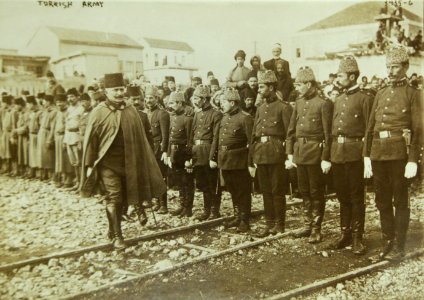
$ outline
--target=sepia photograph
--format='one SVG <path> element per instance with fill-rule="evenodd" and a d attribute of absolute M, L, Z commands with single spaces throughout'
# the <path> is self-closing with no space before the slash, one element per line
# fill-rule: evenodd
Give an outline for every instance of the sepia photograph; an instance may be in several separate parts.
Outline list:
<path fill-rule="evenodd" d="M 93 0 L 0 0 L 0 300 L 130 299 L 179 300 L 210 300 L 285 299 L 289 300 L 424 299 L 424 82 L 424 0 Z"/>

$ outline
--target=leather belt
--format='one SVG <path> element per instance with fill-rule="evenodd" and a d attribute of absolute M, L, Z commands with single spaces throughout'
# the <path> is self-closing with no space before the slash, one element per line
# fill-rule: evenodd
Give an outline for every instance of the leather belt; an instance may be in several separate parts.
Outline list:
<path fill-rule="evenodd" d="M 265 143 L 272 140 L 278 140 L 282 141 L 282 139 L 278 136 L 261 136 L 257 138 L 260 143 Z"/>
<path fill-rule="evenodd" d="M 337 143 L 342 144 L 350 142 L 358 142 L 363 140 L 363 138 L 361 137 L 348 137 L 340 135 L 338 136 L 332 137 L 334 138 L 332 139 L 337 141 Z"/>
<path fill-rule="evenodd" d="M 223 151 L 238 149 L 247 148 L 247 144 L 245 143 L 237 143 L 239 144 L 225 145 L 219 146 L 219 149 Z"/>
<path fill-rule="evenodd" d="M 74 129 L 76 128 L 72 129 L 68 129 L 65 131 L 72 132 L 79 132 L 79 129 L 78 128 Z"/>
<path fill-rule="evenodd" d="M 382 131 L 376 132 L 374 133 L 374 137 L 378 139 L 384 139 L 396 136 L 402 136 L 403 134 L 403 132 L 401 131 L 391 131 L 385 130 L 387 131 Z"/>
<path fill-rule="evenodd" d="M 56 132 L 56 134 L 60 135 L 64 135 L 64 132 Z"/>
<path fill-rule="evenodd" d="M 211 144 L 211 141 L 209 140 L 194 140 L 194 145 L 209 144 Z"/>
<path fill-rule="evenodd" d="M 318 142 L 323 142 L 324 138 L 314 137 L 298 137 L 297 140 L 299 142 L 307 142 L 311 141 Z"/>
<path fill-rule="evenodd" d="M 38 130 L 37 132 L 30 132 L 30 134 L 38 134 Z"/>
<path fill-rule="evenodd" d="M 171 144 L 171 149 L 175 150 L 184 149 L 186 148 L 186 145 L 184 144 Z"/>

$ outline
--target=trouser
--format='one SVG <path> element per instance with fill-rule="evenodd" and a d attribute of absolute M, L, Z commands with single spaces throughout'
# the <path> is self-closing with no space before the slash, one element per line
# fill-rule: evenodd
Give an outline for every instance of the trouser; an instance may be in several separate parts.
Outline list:
<path fill-rule="evenodd" d="M 166 184 L 168 183 L 167 176 L 167 169 L 168 169 L 164 162 L 161 159 L 162 152 L 158 151 L 160 152 L 156 155 L 156 160 L 160 169 L 161 173 Z M 167 192 L 166 192 L 162 194 L 159 199 L 161 207 L 162 206 L 167 207 Z"/>
<path fill-rule="evenodd" d="M 66 147 L 69 160 L 70 164 L 74 167 L 76 182 L 78 185 L 80 180 L 81 164 L 81 151 L 82 150 L 78 149 L 78 144 L 73 144 L 75 145 L 67 145 Z"/>
<path fill-rule="evenodd" d="M 322 222 L 325 208 L 324 189 L 324 175 L 319 164 L 309 165 L 299 165 L 297 166 L 298 182 L 299 191 L 302 196 L 304 208 L 304 225 L 308 228 L 320 229 Z"/>
<path fill-rule="evenodd" d="M 377 207 L 380 213 L 380 219 L 383 239 L 388 240 L 392 240 L 396 238 L 399 247 L 403 248 L 405 244 L 407 231 L 408 230 L 410 214 L 410 207 L 408 191 L 408 182 L 404 175 L 405 167 L 407 162 L 404 160 L 394 160 L 392 161 L 372 161 L 372 165 L 374 177 L 375 190 L 376 198 L 375 198 Z"/>
<path fill-rule="evenodd" d="M 270 165 L 260 164 L 257 169 L 258 178 L 261 192 L 263 196 L 265 216 L 268 225 L 271 223 L 277 222 L 285 224 L 286 202 L 285 195 L 287 191 L 288 173 L 283 164 L 268 164 Z"/>
<path fill-rule="evenodd" d="M 239 170 L 222 170 L 222 175 L 224 179 L 227 189 L 231 195 L 234 209 L 235 211 L 239 211 L 239 218 L 244 221 L 249 222 L 251 210 L 251 200 L 252 202 L 251 193 L 252 186 L 251 183 L 251 178 L 248 169 L 243 169 Z"/>
<path fill-rule="evenodd" d="M 217 196 L 219 191 L 218 172 L 218 168 L 212 169 L 207 165 L 202 166 L 195 166 L 194 171 L 196 183 L 198 189 L 203 192 L 204 206 L 205 211 L 210 211 L 212 208 L 219 212 L 221 198 Z"/>
<path fill-rule="evenodd" d="M 181 165 L 173 165 L 172 169 L 170 169 L 170 175 L 172 176 L 174 183 L 178 189 L 180 198 L 184 207 L 192 209 L 194 198 L 194 173 L 188 173 L 185 168 L 184 163 Z"/>
<path fill-rule="evenodd" d="M 351 230 L 355 233 L 363 234 L 364 230 L 365 210 L 364 180 L 363 175 L 364 169 L 362 160 L 358 161 L 341 163 L 332 163 L 333 177 L 333 182 L 337 197 L 340 203 L 340 224 L 342 231 L 349 231 Z"/>
<path fill-rule="evenodd" d="M 289 177 L 289 184 L 291 184 L 291 192 L 294 193 L 298 192 L 298 181 L 297 172 L 297 168 L 293 168 L 289 170 L 288 169 Z"/>

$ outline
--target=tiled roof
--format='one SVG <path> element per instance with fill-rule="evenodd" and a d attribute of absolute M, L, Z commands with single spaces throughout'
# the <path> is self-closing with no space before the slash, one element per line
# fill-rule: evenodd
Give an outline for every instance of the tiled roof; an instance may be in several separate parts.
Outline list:
<path fill-rule="evenodd" d="M 183 51 L 192 52 L 194 52 L 194 50 L 190 45 L 185 42 L 174 41 L 158 39 L 150 38 L 144 38 L 144 40 L 148 43 L 150 47 L 155 48 L 167 49 Z"/>

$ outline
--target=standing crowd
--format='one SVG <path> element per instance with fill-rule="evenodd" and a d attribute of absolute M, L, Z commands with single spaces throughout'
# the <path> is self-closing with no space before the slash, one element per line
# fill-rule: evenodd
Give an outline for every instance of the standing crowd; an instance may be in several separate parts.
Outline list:
<path fill-rule="evenodd" d="M 251 69 L 245 66 L 246 53 L 240 49 L 234 56 L 236 64 L 229 73 L 226 83 L 221 86 L 210 71 L 205 85 L 200 77 L 193 77 L 190 87 L 181 92 L 171 76 L 159 87 L 142 82 L 126 83 L 121 73 L 106 74 L 101 83 L 87 87 L 87 94 L 72 87 L 66 91 L 55 79 L 53 73 L 48 73 L 49 85 L 45 94 L 29 95 L 25 93 L 16 98 L 3 93 L 0 114 L 0 146 L 1 172 L 9 175 L 53 181 L 56 186 L 87 195 L 102 194 L 109 226 L 108 235 L 117 249 L 125 248 L 120 222 L 131 218 L 127 213 L 129 205 L 134 205 L 141 225 L 148 221 L 143 208 L 149 207 L 161 214 L 168 214 L 167 187 L 176 187 L 179 191 L 178 208 L 170 214 L 181 217 L 192 217 L 195 187 L 203 193 L 203 212 L 195 217 L 199 220 L 220 218 L 221 195 L 224 188 L 231 194 L 234 216 L 225 226 L 236 227 L 238 232 L 250 231 L 251 194 L 255 189 L 263 195 L 265 226 L 255 233 L 259 238 L 285 231 L 286 195 L 295 192 L 303 199 L 303 226 L 294 236 L 298 238 L 307 238 L 310 243 L 319 243 L 322 239 L 321 225 L 324 217 L 326 176 L 331 172 L 335 191 L 340 202 L 340 238 L 332 244 L 337 250 L 352 244 L 352 252 L 360 256 L 367 250 L 363 240 L 365 217 L 365 179 L 372 177 L 380 216 L 384 243 L 378 258 L 400 258 L 404 253 L 410 211 L 408 190 L 409 180 L 417 176 L 422 159 L 423 109 L 420 87 L 407 78 L 409 58 L 405 47 L 394 47 L 387 51 L 387 82 L 362 77 L 359 84 L 360 72 L 354 56 L 346 56 L 339 63 L 337 74 L 331 74 L 325 86 L 319 83 L 310 67 L 301 67 L 292 81 L 289 63 L 281 57 L 281 44 L 275 44 L 273 58 L 263 63 L 257 54 L 250 59 Z"/>

